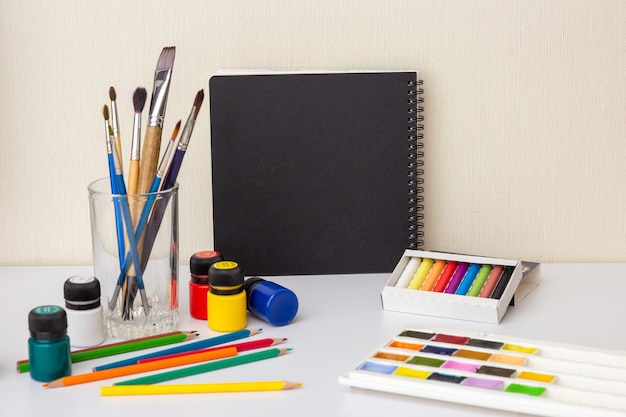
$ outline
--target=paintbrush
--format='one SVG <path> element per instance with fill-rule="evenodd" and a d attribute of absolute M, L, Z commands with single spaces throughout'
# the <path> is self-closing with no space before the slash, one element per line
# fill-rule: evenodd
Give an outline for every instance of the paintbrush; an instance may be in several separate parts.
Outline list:
<path fill-rule="evenodd" d="M 154 86 L 142 151 L 142 157 L 139 174 L 137 192 L 143 194 L 148 192 L 156 171 L 160 150 L 160 145 L 164 118 L 175 55 L 175 47 L 167 47 L 162 50 L 156 66 L 154 81 Z"/>
<path fill-rule="evenodd" d="M 175 47 L 167 47 L 162 49 L 155 70 L 153 91 L 141 156 L 136 194 L 145 194 L 149 192 L 150 186 L 155 175 L 159 156 L 162 131 L 168 95 L 175 55 Z M 126 290 L 122 301 L 123 311 L 131 311 L 134 295 L 136 291 L 135 276 L 129 273 L 126 279 Z M 143 237 L 137 234 L 139 243 L 138 248 L 142 248 Z"/>
<path fill-rule="evenodd" d="M 111 103 L 111 126 L 113 130 L 113 133 L 118 154 L 121 161 L 122 154 L 121 141 L 119 123 L 118 113 L 116 101 L 116 91 L 112 85 L 109 90 L 109 95 Z M 123 173 L 123 167 L 122 170 Z"/>
<path fill-rule="evenodd" d="M 140 266 L 139 261 L 137 245 L 137 241 L 135 236 L 130 207 L 127 196 L 127 193 L 121 168 L 121 163 L 114 141 L 112 129 L 107 144 L 107 151 L 111 150 L 110 157 L 110 161 L 112 160 L 118 196 L 113 198 L 118 202 L 121 209 L 122 216 L 126 229 L 126 233 L 125 237 L 128 239 L 130 256 L 133 265 L 137 268 Z M 140 293 L 145 314 L 148 316 L 150 308 L 143 281 L 141 271 L 138 269 L 134 278 Z M 122 317 L 125 319 L 131 318 L 127 315 Z M 132 305 L 132 301 L 128 304 Z M 134 293 L 132 297 L 134 300 Z"/>
<path fill-rule="evenodd" d="M 129 242 L 130 258 L 135 266 L 139 268 L 139 261 L 136 240 L 133 231 L 132 220 L 126 195 L 126 190 L 121 170 L 121 166 L 114 141 L 113 131 L 109 123 L 109 111 L 108 106 L 104 105 L 103 110 L 103 114 L 105 122 L 107 154 L 108 158 L 109 172 L 112 192 L 114 195 L 113 199 L 115 210 L 118 248 L 121 244 L 120 265 L 124 265 L 124 224 L 126 225 L 127 237 Z M 137 278 L 144 303 L 144 308 L 147 316 L 149 309 L 147 298 L 143 289 L 143 280 L 139 273 Z M 120 289 L 116 287 L 114 293 L 115 299 Z"/>
<path fill-rule="evenodd" d="M 104 105 L 102 113 L 103 113 L 105 128 L 105 135 L 107 147 L 108 162 L 108 166 L 111 191 L 114 195 L 118 194 L 118 186 L 115 174 L 114 163 L 113 159 L 112 146 L 110 146 L 110 133 L 111 129 L 109 120 L 110 116 L 108 105 Z M 121 213 L 121 209 L 118 201 L 114 201 L 115 219 L 119 262 L 120 266 L 124 265 L 125 243 L 124 236 L 123 223 Z"/>
<path fill-rule="evenodd" d="M 177 177 L 181 167 L 184 156 L 188 147 L 198 114 L 203 102 L 204 96 L 204 90 L 197 91 L 192 108 L 182 132 L 176 150 L 161 186 L 161 190 L 166 190 L 172 188 L 176 182 Z M 157 202 L 149 220 L 141 254 L 141 265 L 143 270 L 146 266 L 166 209 L 168 199 L 164 198 Z"/>
<path fill-rule="evenodd" d="M 147 96 L 147 92 L 145 88 L 137 88 L 133 95 L 134 117 L 133 130 L 131 146 L 128 183 L 128 193 L 132 195 L 137 193 L 138 180 L 140 160 L 141 128 L 142 114 L 145 104 Z"/>
<path fill-rule="evenodd" d="M 162 185 L 162 189 L 168 189 L 174 186 L 186 151 L 189 144 L 196 120 L 204 99 L 204 92 L 201 88 L 196 94 L 192 108 L 183 130 L 175 153 Z"/>
<path fill-rule="evenodd" d="M 139 171 L 140 157 L 141 128 L 142 114 L 147 96 L 147 92 L 145 88 L 137 88 L 133 94 L 133 104 L 134 110 L 133 131 L 131 145 L 131 153 L 129 167 L 128 190 L 128 194 L 131 195 L 129 203 L 134 226 L 136 224 L 138 216 L 138 205 L 136 200 L 133 196 L 137 193 L 137 187 Z M 128 294 L 128 284 L 124 274 L 122 282 L 122 291 L 124 295 Z M 122 306 L 122 311 L 126 311 L 126 302 L 130 298 L 135 299 L 129 295 L 123 298 Z M 115 305 L 117 296 L 110 301 Z M 135 275 L 134 268 L 130 274 Z"/>
<path fill-rule="evenodd" d="M 156 194 L 159 190 L 162 179 L 170 162 L 180 127 L 181 121 L 179 120 L 172 133 L 171 138 L 161 160 L 147 198 L 136 226 L 135 236 L 141 236 L 148 220 L 153 205 L 156 198 Z M 118 279 L 118 286 L 123 286 L 125 297 L 129 297 L 128 301 L 123 300 L 122 308 L 124 312 L 124 316 L 129 316 L 134 298 L 132 290 L 134 284 L 136 271 L 134 267 L 128 260 L 127 254 L 126 261 Z M 114 292 L 114 298 L 111 299 L 110 309 L 114 308 L 118 294 Z M 125 279 L 127 272 L 128 274 L 128 284 Z"/>

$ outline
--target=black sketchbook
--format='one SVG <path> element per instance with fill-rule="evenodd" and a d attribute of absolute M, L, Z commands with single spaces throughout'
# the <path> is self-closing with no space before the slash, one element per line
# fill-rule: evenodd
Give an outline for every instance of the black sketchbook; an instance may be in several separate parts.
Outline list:
<path fill-rule="evenodd" d="M 275 73 L 265 74 L 235 73 L 212 76 L 209 83 L 211 127 L 211 147 L 214 248 L 227 258 L 240 263 L 246 275 L 276 275 L 374 273 L 391 272 L 406 248 L 419 248 L 422 243 L 422 112 L 421 83 L 416 72 L 378 72 Z"/>

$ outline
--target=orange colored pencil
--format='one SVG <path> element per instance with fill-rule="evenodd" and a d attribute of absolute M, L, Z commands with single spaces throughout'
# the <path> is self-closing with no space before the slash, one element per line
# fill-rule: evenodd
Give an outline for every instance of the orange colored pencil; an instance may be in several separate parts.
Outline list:
<path fill-rule="evenodd" d="M 42 386 L 51 388 L 68 386 L 134 374 L 184 365 L 235 356 L 237 355 L 237 349 L 233 347 L 174 358 L 161 360 L 148 363 L 138 364 L 115 368 L 83 374 L 64 377 L 45 384 Z"/>

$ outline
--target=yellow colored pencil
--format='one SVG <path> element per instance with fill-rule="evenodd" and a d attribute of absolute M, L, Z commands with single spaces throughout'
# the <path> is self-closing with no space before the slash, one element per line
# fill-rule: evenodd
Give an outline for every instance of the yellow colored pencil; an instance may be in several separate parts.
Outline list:
<path fill-rule="evenodd" d="M 144 395 L 185 394 L 210 393 L 244 392 L 257 391 L 276 391 L 292 389 L 303 385 L 300 383 L 285 381 L 260 381 L 256 382 L 237 382 L 215 383 L 185 384 L 153 385 L 127 385 L 105 386 L 101 387 L 101 396 L 121 396 Z"/>

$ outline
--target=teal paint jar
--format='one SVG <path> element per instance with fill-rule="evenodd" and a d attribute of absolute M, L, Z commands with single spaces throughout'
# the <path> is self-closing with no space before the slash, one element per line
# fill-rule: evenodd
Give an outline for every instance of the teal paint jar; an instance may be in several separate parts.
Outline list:
<path fill-rule="evenodd" d="M 28 317 L 30 336 L 28 342 L 30 373 L 32 379 L 42 382 L 50 382 L 54 380 L 71 374 L 70 342 L 67 333 L 67 315 L 63 308 L 52 305 L 38 306 L 31 310 Z"/>

